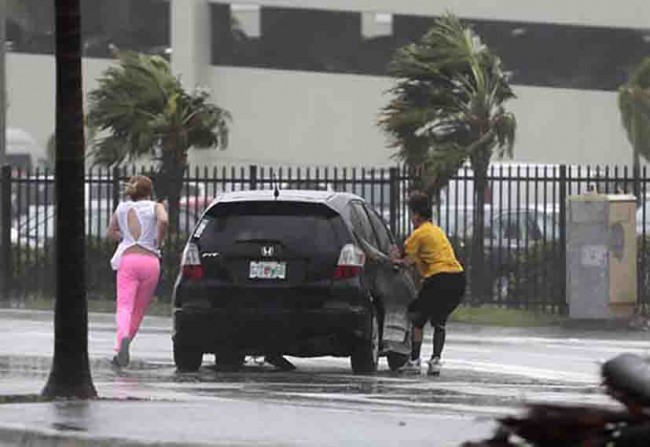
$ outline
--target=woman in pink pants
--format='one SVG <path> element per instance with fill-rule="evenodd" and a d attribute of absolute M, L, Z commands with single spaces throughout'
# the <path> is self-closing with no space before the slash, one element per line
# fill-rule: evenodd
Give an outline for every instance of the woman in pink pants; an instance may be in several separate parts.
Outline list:
<path fill-rule="evenodd" d="M 116 313 L 117 333 L 115 349 L 116 354 L 112 361 L 116 366 L 123 367 L 129 364 L 129 347 L 138 330 L 146 310 L 152 300 L 160 275 L 160 245 L 165 236 L 168 223 L 167 213 L 163 205 L 152 200 L 152 182 L 147 176 L 133 176 L 126 185 L 125 192 L 127 199 L 119 204 L 111 218 L 107 232 L 108 238 L 120 242 L 111 261 L 112 268 L 117 271 L 117 308 Z"/>

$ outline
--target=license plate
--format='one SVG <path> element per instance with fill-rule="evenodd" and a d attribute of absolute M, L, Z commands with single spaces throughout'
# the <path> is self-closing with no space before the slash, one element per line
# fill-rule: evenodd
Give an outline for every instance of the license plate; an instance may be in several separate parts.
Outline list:
<path fill-rule="evenodd" d="M 251 279 L 286 279 L 286 262 L 281 262 L 263 261 L 257 262 L 253 261 L 250 262 L 249 277 Z"/>

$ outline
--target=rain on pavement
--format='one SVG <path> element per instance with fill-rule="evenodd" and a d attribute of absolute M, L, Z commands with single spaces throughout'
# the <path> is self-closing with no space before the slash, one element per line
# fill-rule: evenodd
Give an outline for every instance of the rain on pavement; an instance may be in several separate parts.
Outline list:
<path fill-rule="evenodd" d="M 524 402 L 611 403 L 600 391 L 598 373 L 599 363 L 622 352 L 647 353 L 650 348 L 646 333 L 638 331 L 593 331 L 557 328 L 527 329 L 492 328 L 455 324 L 449 326 L 443 373 L 439 378 L 392 373 L 382 358 L 377 375 L 367 377 L 352 375 L 348 358 L 291 359 L 298 369 L 292 372 L 280 372 L 267 365 L 261 366 L 248 360 L 240 372 L 219 372 L 214 366 L 214 357 L 206 353 L 200 372 L 193 374 L 177 374 L 173 365 L 170 336 L 171 319 L 146 316 L 141 332 L 132 347 L 132 364 L 123 371 L 115 371 L 110 364 L 114 333 L 113 315 L 107 314 L 91 314 L 89 330 L 89 351 L 95 384 L 103 397 L 190 400 L 217 398 L 299 404 L 317 407 L 342 407 L 350 409 L 474 416 L 488 418 L 516 411 Z M 40 390 L 28 389 L 35 376 L 41 376 L 44 381 L 49 370 L 52 348 L 52 317 L 50 312 L 16 311 L 0 310 L 1 334 L 6 341 L 0 349 L 0 393 L 34 393 Z M 425 339 L 423 358 L 427 357 L 431 348 Z"/>

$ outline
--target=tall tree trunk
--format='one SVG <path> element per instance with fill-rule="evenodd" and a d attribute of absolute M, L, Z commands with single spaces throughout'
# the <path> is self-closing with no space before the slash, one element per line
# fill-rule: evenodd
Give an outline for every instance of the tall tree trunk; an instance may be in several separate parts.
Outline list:
<path fill-rule="evenodd" d="M 97 396 L 90 373 L 88 354 L 88 322 L 85 280 L 84 148 L 83 110 L 80 44 L 80 0 L 56 0 L 55 6 L 56 16 L 56 162 L 55 180 L 57 203 L 56 228 L 56 256 L 57 280 L 54 325 L 55 334 L 53 364 L 47 383 L 42 392 L 43 396 L 50 398 L 93 398 Z"/>
<path fill-rule="evenodd" d="M 163 191 L 163 197 L 167 199 L 169 208 L 169 229 L 170 237 L 176 234 L 179 228 L 179 206 L 183 183 L 183 179 L 186 167 L 186 162 L 184 157 L 180 157 L 172 150 L 166 150 L 162 156 L 162 162 L 159 183 L 161 183 L 158 189 Z"/>
<path fill-rule="evenodd" d="M 179 241 L 179 222 L 180 208 L 179 204 L 183 183 L 183 179 L 186 167 L 185 157 L 178 157 L 173 150 L 165 150 L 162 155 L 160 170 L 156 182 L 156 190 L 160 193 L 160 197 L 168 200 L 169 227 L 166 244 L 170 249 L 163 251 L 162 268 L 163 272 L 173 271 L 177 268 L 179 261 L 178 256 L 180 244 L 185 241 Z M 163 278 L 159 290 L 163 297 L 169 296 L 173 280 L 170 276 L 163 274 Z"/>
<path fill-rule="evenodd" d="M 472 158 L 472 168 L 474 172 L 474 203 L 472 237 L 470 272 L 470 282 L 473 300 L 483 299 L 489 291 L 489 286 L 486 281 L 485 248 L 485 197 L 487 186 L 487 176 L 490 158 L 489 151 L 483 148 L 477 151 L 477 156 Z"/>

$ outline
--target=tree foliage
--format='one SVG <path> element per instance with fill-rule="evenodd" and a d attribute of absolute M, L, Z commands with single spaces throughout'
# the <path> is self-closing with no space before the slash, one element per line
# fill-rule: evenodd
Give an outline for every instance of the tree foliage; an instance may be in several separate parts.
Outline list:
<path fill-rule="evenodd" d="M 150 155 L 159 158 L 163 151 L 173 151 L 180 159 L 190 147 L 203 148 L 226 148 L 228 141 L 228 122 L 230 118 L 228 112 L 209 102 L 210 96 L 206 90 L 199 89 L 189 92 L 183 88 L 179 79 L 173 75 L 168 61 L 159 56 L 152 56 L 127 51 L 116 53 L 119 65 L 108 68 L 99 80 L 98 87 L 89 94 L 90 105 L 88 117 L 88 125 L 106 135 L 97 141 L 93 153 L 94 161 L 99 164 L 109 165 Z"/>
<path fill-rule="evenodd" d="M 399 49 L 391 62 L 390 71 L 398 80 L 390 92 L 392 97 L 388 105 L 383 108 L 379 124 L 391 138 L 390 146 L 397 149 L 395 157 L 410 166 L 422 168 L 427 177 L 426 188 L 431 192 L 435 192 L 446 184 L 464 162 L 469 160 L 477 176 L 486 171 L 494 150 L 500 156 L 511 155 L 515 138 L 516 121 L 514 115 L 505 109 L 504 103 L 514 96 L 499 60 L 471 29 L 464 26 L 455 16 L 448 14 L 436 20 L 433 26 L 420 41 Z"/>
<path fill-rule="evenodd" d="M 641 62 L 639 66 L 635 69 L 626 83 L 619 88 L 619 108 L 623 125 L 627 133 L 628 138 L 636 154 L 643 156 L 646 160 L 650 160 L 650 56 Z"/>
<path fill-rule="evenodd" d="M 167 60 L 159 56 L 152 56 L 126 51 L 116 53 L 118 64 L 107 69 L 99 80 L 97 88 L 89 94 L 88 126 L 97 135 L 92 150 L 93 163 L 109 166 L 150 156 L 160 163 L 155 186 L 159 197 L 169 199 L 171 228 L 175 229 L 178 219 L 178 209 L 183 175 L 187 165 L 187 154 L 190 148 L 226 148 L 228 143 L 228 125 L 231 118 L 227 111 L 211 102 L 208 90 L 197 88 L 189 92 L 183 88 L 179 78 L 175 77 Z"/>
<path fill-rule="evenodd" d="M 470 28 L 466 27 L 452 13 L 438 18 L 421 40 L 399 49 L 391 62 L 390 71 L 398 80 L 390 92 L 392 98 L 382 111 L 379 124 L 391 138 L 391 146 L 397 150 L 395 156 L 420 172 L 424 182 L 419 186 L 430 194 L 437 194 L 465 162 L 469 161 L 474 173 L 474 205 L 471 264 L 473 291 L 482 291 L 484 287 L 483 268 L 485 196 L 489 163 L 493 155 L 512 155 L 516 129 L 516 117 L 505 109 L 504 103 L 515 97 L 499 59 Z"/>

